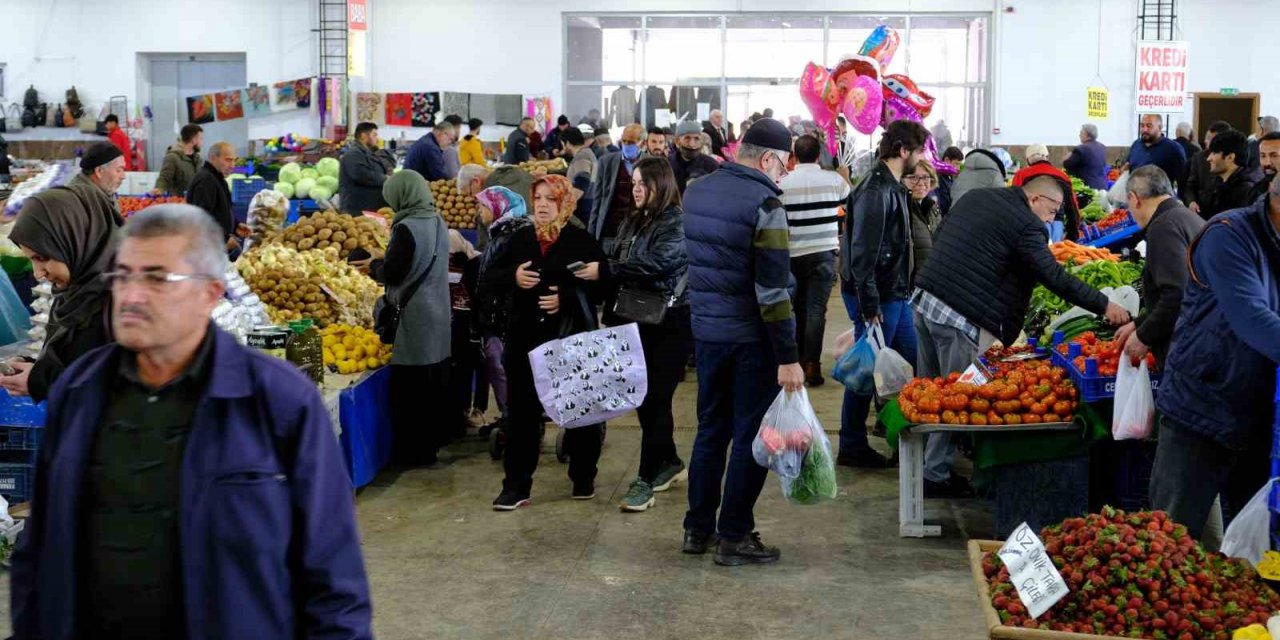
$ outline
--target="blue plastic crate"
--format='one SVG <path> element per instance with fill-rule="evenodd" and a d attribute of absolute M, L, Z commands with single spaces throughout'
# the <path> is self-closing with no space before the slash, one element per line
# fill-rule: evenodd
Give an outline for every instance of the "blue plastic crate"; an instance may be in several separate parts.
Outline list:
<path fill-rule="evenodd" d="M 44 427 L 15 426 L 1 426 L 0 431 L 0 450 L 11 451 L 33 451 L 38 450 L 42 437 Z"/>
<path fill-rule="evenodd" d="M 29 427 L 43 427 L 46 419 L 46 408 L 45 403 L 36 404 L 28 397 L 13 397 L 0 388 L 0 426 Z"/>
<path fill-rule="evenodd" d="M 32 496 L 34 469 L 34 465 L 30 463 L 0 463 L 0 493 L 12 504 L 30 500 Z"/>
<path fill-rule="evenodd" d="M 1051 363 L 1065 369 L 1080 393 L 1080 400 L 1084 402 L 1093 402 L 1114 398 L 1116 381 L 1116 376 L 1102 376 L 1097 373 L 1097 359 L 1090 357 L 1085 360 L 1086 371 L 1081 371 L 1075 367 L 1073 360 L 1081 354 L 1079 343 L 1069 343 L 1067 356 L 1062 355 L 1057 348 L 1061 341 L 1061 334 L 1055 334 L 1054 347 L 1051 351 Z M 1153 393 L 1158 393 L 1161 377 L 1159 373 L 1149 373 Z"/>
<path fill-rule="evenodd" d="M 269 186 L 266 180 L 260 177 L 253 177 L 240 180 L 231 181 L 232 189 L 232 203 L 248 205 L 256 194 L 261 191 L 266 190 Z"/>
<path fill-rule="evenodd" d="M 289 226 L 295 223 L 302 217 L 308 216 L 321 210 L 318 204 L 313 199 L 289 199 L 290 208 L 286 218 L 285 227 Z"/>

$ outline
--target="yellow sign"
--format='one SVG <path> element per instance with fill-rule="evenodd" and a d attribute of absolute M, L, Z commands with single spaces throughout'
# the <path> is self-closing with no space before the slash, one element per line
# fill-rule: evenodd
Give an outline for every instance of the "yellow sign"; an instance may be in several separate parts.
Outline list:
<path fill-rule="evenodd" d="M 350 30 L 348 34 L 348 75 L 352 77 L 362 77 L 366 75 L 367 61 L 367 30 Z"/>
<path fill-rule="evenodd" d="M 1108 119 L 1109 90 L 1105 88 L 1095 87 L 1089 87 L 1087 90 L 1087 117 L 1093 119 Z"/>

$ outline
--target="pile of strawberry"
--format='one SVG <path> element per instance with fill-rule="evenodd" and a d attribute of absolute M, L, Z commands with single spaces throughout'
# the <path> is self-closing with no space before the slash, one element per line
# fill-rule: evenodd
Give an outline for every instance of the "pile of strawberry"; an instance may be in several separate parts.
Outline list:
<path fill-rule="evenodd" d="M 982 562 L 994 607 L 1006 626 L 1161 640 L 1227 640 L 1233 630 L 1256 623 L 1265 624 L 1280 603 L 1280 599 L 1244 561 L 1206 552 L 1188 535 L 1186 527 L 1173 523 L 1163 511 L 1130 513 L 1106 507 L 1102 513 L 1067 520 L 1040 532 L 1046 550 L 1071 592 L 1038 619 L 1031 619 L 1009 580 L 1009 573 L 995 553 L 985 554 Z"/>

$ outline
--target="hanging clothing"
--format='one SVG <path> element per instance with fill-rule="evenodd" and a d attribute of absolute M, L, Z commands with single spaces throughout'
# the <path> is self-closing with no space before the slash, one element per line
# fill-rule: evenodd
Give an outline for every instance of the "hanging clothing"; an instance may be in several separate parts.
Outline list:
<path fill-rule="evenodd" d="M 669 107 L 664 90 L 659 87 L 653 86 L 649 86 L 645 91 L 644 98 L 645 96 L 644 119 L 640 122 L 647 127 L 656 125 L 655 111 L 659 108 L 665 109 Z"/>
<path fill-rule="evenodd" d="M 697 106 L 695 96 L 696 88 L 692 87 L 679 86 L 672 88 L 670 96 L 669 107 L 673 113 L 673 120 L 686 115 L 688 119 L 693 119 L 696 115 Z"/>
<path fill-rule="evenodd" d="M 712 111 L 721 109 L 721 92 L 719 86 L 706 86 L 702 87 L 698 87 L 696 91 L 696 103 L 708 103 Z"/>
<path fill-rule="evenodd" d="M 621 86 L 612 93 L 609 102 L 610 106 L 605 117 L 605 121 L 611 121 L 617 126 L 621 127 L 635 122 L 638 111 L 638 104 L 635 90 L 628 86 Z"/>

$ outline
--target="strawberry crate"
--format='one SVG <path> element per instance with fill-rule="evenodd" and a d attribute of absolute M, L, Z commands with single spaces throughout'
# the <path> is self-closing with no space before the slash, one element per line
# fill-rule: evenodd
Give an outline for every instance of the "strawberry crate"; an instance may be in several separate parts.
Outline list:
<path fill-rule="evenodd" d="M 1117 377 L 1099 375 L 1097 358 L 1092 357 L 1086 358 L 1084 372 L 1077 368 L 1074 363 L 1075 358 L 1081 355 L 1081 346 L 1078 342 L 1068 343 L 1068 352 L 1065 356 L 1057 351 L 1058 342 L 1051 351 L 1051 363 L 1065 369 L 1080 393 L 1080 401 L 1091 403 L 1114 398 Z M 1149 373 L 1153 394 L 1158 392 L 1161 376 L 1157 373 Z"/>

